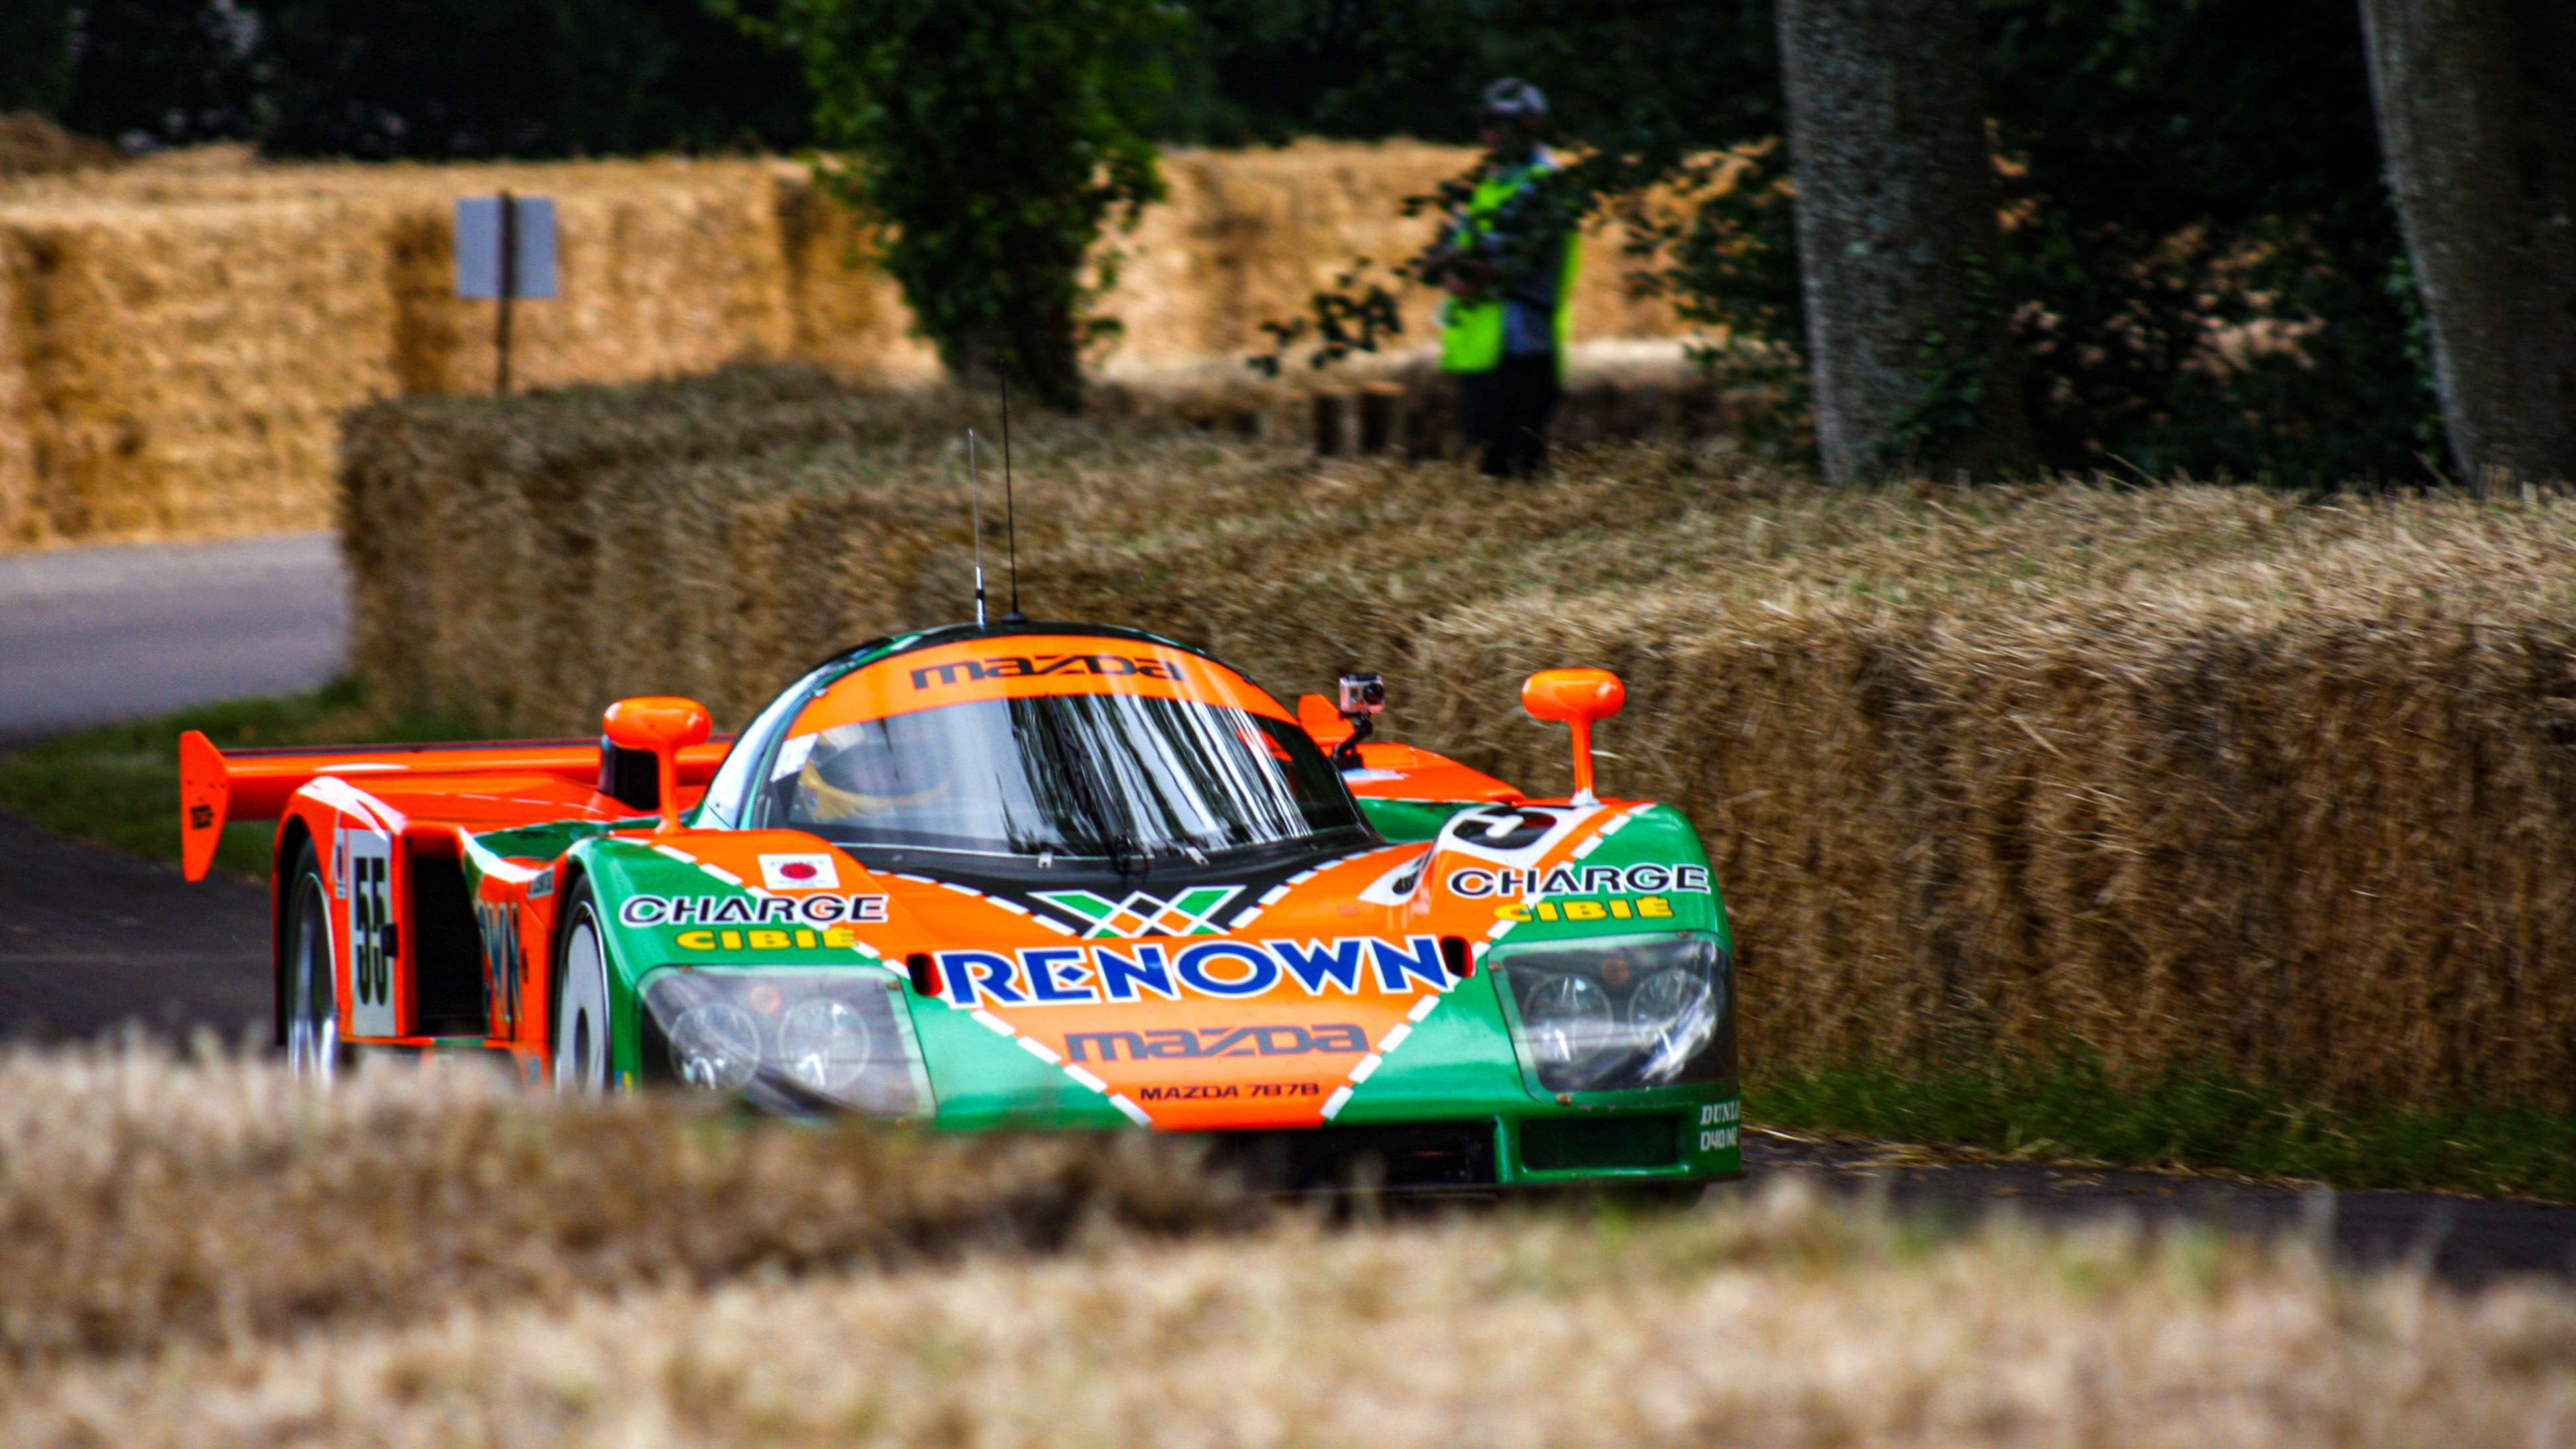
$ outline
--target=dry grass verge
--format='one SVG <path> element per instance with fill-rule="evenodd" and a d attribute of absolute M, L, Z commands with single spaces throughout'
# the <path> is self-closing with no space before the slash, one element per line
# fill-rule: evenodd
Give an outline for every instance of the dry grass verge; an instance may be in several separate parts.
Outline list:
<path fill-rule="evenodd" d="M 1319 1236 L 1300 1227 L 1233 1243 L 1117 1247 L 1045 1263 L 975 1260 L 950 1269 L 636 1292 L 611 1300 L 448 1316 L 422 1325 L 227 1350 L 185 1349 L 148 1364 L 81 1367 L 25 1385 L 6 1421 L 16 1442 L 233 1443 L 449 1440 L 647 1444 L 687 1442 L 1605 1444 L 1711 1443 L 2535 1444 L 2576 1434 L 2576 1303 L 2539 1285 L 2459 1296 L 2407 1275 L 2344 1277 L 2303 1249 L 2110 1229 L 2063 1236 L 2000 1223 L 1951 1242 L 1789 1190 L 1748 1205 L 1633 1224 L 1515 1216 Z"/>
<path fill-rule="evenodd" d="M 360 1322 L 410 1319 L 458 1308 L 660 1285 L 682 1290 L 747 1275 L 779 1276 L 996 1249 L 1052 1247 L 1103 1228 L 1168 1233 L 1250 1224 L 1257 1212 L 1176 1143 L 1142 1137 L 961 1140 L 860 1124 L 813 1128 L 732 1122 L 668 1097 L 564 1105 L 464 1073 L 382 1068 L 325 1097 L 303 1090 L 274 1065 L 215 1059 L 182 1065 L 149 1050 L 100 1048 L 83 1054 L 0 1054 L 0 1363 L 24 1366 L 197 1343 L 262 1339 L 327 1325 L 336 1337 Z"/>

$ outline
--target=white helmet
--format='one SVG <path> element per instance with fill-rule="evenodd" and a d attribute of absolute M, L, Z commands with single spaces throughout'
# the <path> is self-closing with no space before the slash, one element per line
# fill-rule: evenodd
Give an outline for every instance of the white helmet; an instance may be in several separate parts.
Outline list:
<path fill-rule="evenodd" d="M 1492 82 L 1482 91 L 1480 111 L 1485 115 L 1530 119 L 1544 118 L 1547 114 L 1547 103 L 1543 92 L 1536 86 L 1517 78 L 1507 77 Z"/>

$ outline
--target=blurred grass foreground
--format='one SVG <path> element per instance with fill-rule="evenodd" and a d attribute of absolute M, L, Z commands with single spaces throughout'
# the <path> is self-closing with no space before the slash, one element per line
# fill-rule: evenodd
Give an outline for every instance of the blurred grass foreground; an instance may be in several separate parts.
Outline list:
<path fill-rule="evenodd" d="M 1612 1444 L 1701 1442 L 2544 1443 L 2576 1435 L 2576 1299 L 2538 1285 L 2455 1293 L 2412 1273 L 2337 1271 L 2310 1246 L 2111 1227 L 2059 1234 L 2003 1219 L 1944 1235 L 1786 1188 L 1641 1220 L 1556 1207 L 1341 1229 L 1241 1198 L 1171 1142 L 938 1141 L 874 1127 L 763 1129 L 658 1098 L 570 1104 L 449 1075 L 378 1071 L 316 1098 L 265 1065 L 102 1048 L 0 1058 L 0 1431 L 11 1443 L 671 1442 Z"/>

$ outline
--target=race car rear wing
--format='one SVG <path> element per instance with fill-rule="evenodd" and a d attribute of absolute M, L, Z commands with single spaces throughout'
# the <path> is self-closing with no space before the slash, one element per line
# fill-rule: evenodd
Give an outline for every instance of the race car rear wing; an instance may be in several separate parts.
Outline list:
<path fill-rule="evenodd" d="M 602 772 L 602 742 L 597 739 L 558 739 L 440 744 L 219 750 L 202 732 L 188 731 L 178 739 L 183 870 L 187 880 L 202 880 L 211 866 L 222 831 L 227 822 L 277 819 L 294 793 L 319 776 L 334 775 L 363 778 L 530 773 L 554 775 L 576 785 L 597 786 Z M 720 764 L 733 738 L 728 734 L 678 752 L 679 782 L 704 787 Z"/>

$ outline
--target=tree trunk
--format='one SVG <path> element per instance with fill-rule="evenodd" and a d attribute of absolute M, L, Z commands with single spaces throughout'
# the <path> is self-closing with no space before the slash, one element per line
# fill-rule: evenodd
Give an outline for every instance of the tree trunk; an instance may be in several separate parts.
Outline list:
<path fill-rule="evenodd" d="M 2002 297 L 1990 286 L 1998 247 L 1995 191 L 1985 121 L 1981 49 L 1974 6 L 1962 0 L 1780 0 L 1778 19 L 1798 213 L 1801 266 L 1820 450 L 1826 475 L 1837 482 L 1910 469 L 1981 474 L 2036 465 L 2032 434 L 2020 397 Z"/>
<path fill-rule="evenodd" d="M 2566 0 L 2361 0 L 2379 129 L 2431 333 L 2434 378 L 2454 461 L 2464 477 L 2475 481 L 2494 471 L 2555 480 L 2576 479 L 2576 8 Z"/>

